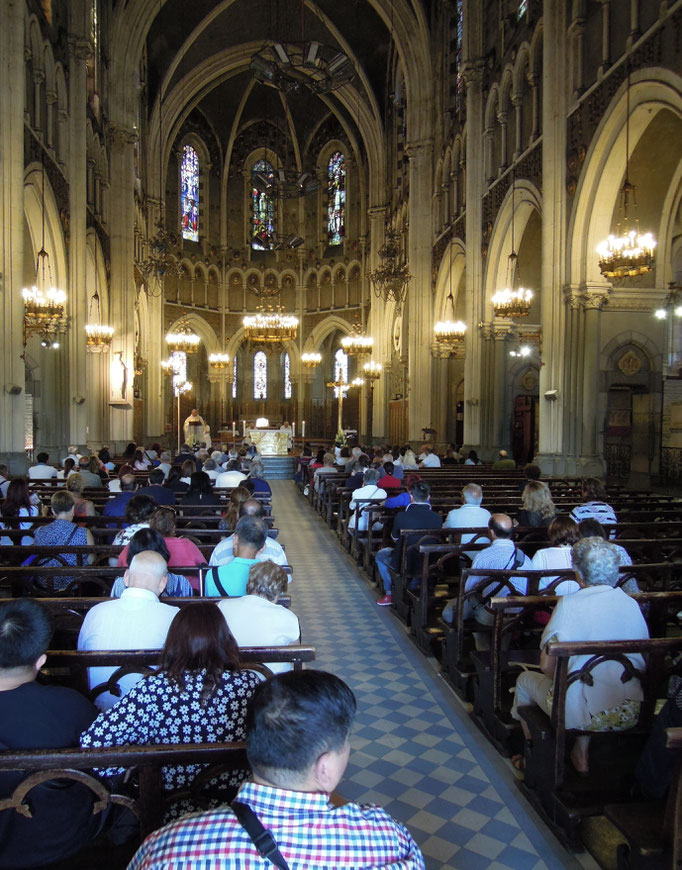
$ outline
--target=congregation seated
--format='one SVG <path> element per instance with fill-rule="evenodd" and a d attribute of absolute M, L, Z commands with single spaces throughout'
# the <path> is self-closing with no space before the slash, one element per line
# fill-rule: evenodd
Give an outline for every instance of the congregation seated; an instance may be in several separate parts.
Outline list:
<path fill-rule="evenodd" d="M 347 803 L 341 806 L 330 803 L 330 796 L 340 782 L 350 754 L 349 734 L 356 710 L 356 699 L 349 687 L 336 676 L 322 671 L 304 670 L 275 675 L 257 687 L 248 706 L 246 729 L 247 756 L 253 772 L 253 781 L 242 785 L 232 809 L 226 807 L 181 819 L 149 836 L 133 858 L 128 870 L 151 870 L 158 867 L 203 866 L 263 866 L 259 853 L 240 820 L 244 813 L 255 813 L 261 825 L 271 833 L 280 857 L 270 853 L 280 867 L 343 867 L 402 868 L 406 870 L 424 870 L 424 859 L 408 831 L 379 807 Z"/>
<path fill-rule="evenodd" d="M 94 747 L 239 741 L 244 739 L 247 702 L 263 678 L 259 672 L 241 667 L 238 647 L 219 608 L 209 603 L 199 603 L 181 609 L 172 621 L 162 651 L 157 672 L 144 678 L 112 707 L 102 712 L 80 736 L 81 747 Z M 164 789 L 172 790 L 191 780 L 200 771 L 200 764 L 179 767 L 165 766 L 162 772 Z M 248 770 L 226 772 L 218 777 L 224 802 L 231 800 L 238 788 L 248 775 Z M 187 799 L 173 804 L 170 813 L 172 817 L 197 809 Z M 106 777 L 117 777 L 123 772 L 119 769 L 110 768 L 100 772 Z"/>
<path fill-rule="evenodd" d="M 124 491 L 123 480 L 126 476 L 131 476 L 136 488 L 137 482 L 134 476 L 134 468 L 129 463 L 124 463 L 119 467 L 117 477 L 110 478 L 107 485 L 109 492 L 114 493 L 119 493 Z"/>
<path fill-rule="evenodd" d="M 0 522 L 0 529 L 19 529 L 28 531 L 32 530 L 32 522 L 19 522 L 22 517 L 27 518 L 39 516 L 39 508 L 31 502 L 31 496 L 27 481 L 22 478 L 17 478 L 9 482 L 0 511 L 2 518 Z M 0 539 L 0 546 L 13 546 L 12 538 L 3 535 Z M 21 546 L 33 544 L 33 538 L 30 534 L 21 537 Z"/>
<path fill-rule="evenodd" d="M 449 512 L 442 526 L 446 528 L 478 528 L 487 530 L 491 512 L 481 506 L 483 499 L 483 491 L 480 485 L 473 483 L 469 483 L 462 490 L 461 494 L 462 506 Z M 461 535 L 461 543 L 465 544 L 482 540 L 482 536 L 471 533 Z M 471 560 L 476 557 L 478 551 L 464 551 Z"/>
<path fill-rule="evenodd" d="M 227 564 L 212 567 L 206 574 L 204 594 L 208 597 L 229 596 L 240 596 L 245 594 L 249 570 L 251 566 L 257 563 L 257 556 L 263 549 L 268 538 L 266 525 L 261 519 L 246 515 L 237 522 L 233 537 L 233 552 L 234 558 Z"/>
<path fill-rule="evenodd" d="M 578 525 L 567 515 L 559 515 L 552 520 L 548 529 L 548 538 L 551 546 L 540 548 L 532 558 L 532 569 L 537 570 L 544 570 L 553 568 L 564 569 L 573 567 L 573 546 L 582 538 Z M 578 590 L 578 583 L 574 580 L 564 580 L 555 587 L 554 594 L 559 595 L 569 594 Z M 550 576 L 540 579 L 539 591 L 552 584 L 556 578 Z"/>
<path fill-rule="evenodd" d="M 580 589 L 561 598 L 543 632 L 540 642 L 541 655 L 539 672 L 526 671 L 517 677 L 512 716 L 521 721 L 527 740 L 531 737 L 517 710 L 525 706 L 536 705 L 549 714 L 551 710 L 551 693 L 556 659 L 548 655 L 545 648 L 550 642 L 638 640 L 650 637 L 638 603 L 617 587 L 619 562 L 616 552 L 609 543 L 599 538 L 586 538 L 574 544 L 572 559 Z M 566 692 L 565 728 L 585 731 L 624 730 L 637 724 L 642 696 L 641 685 L 635 677 L 627 679 L 619 662 L 607 661 L 600 664 L 592 671 L 593 679 L 588 682 L 573 681 Z M 583 775 L 589 771 L 589 735 L 582 734 L 577 736 L 570 755 L 572 764 Z M 569 672 L 579 670 L 584 663 L 584 657 L 577 657 L 570 663 Z M 645 669 L 642 656 L 629 655 L 633 665 L 640 670 Z"/>
<path fill-rule="evenodd" d="M 184 481 L 182 467 L 174 464 L 171 468 L 163 485 L 166 488 L 175 495 L 180 494 L 185 494 L 189 488 L 189 484 Z"/>
<path fill-rule="evenodd" d="M 78 636 L 77 649 L 82 650 L 117 650 L 158 649 L 163 646 L 171 623 L 179 609 L 160 602 L 159 597 L 167 586 L 167 563 L 159 553 L 149 550 L 138 553 L 130 561 L 123 578 L 125 588 L 120 597 L 97 604 L 87 611 Z M 116 668 L 94 667 L 88 670 L 88 681 L 91 689 L 108 680 Z M 129 674 L 120 678 L 118 682 L 121 694 L 127 694 L 142 678 L 140 674 Z M 101 710 L 109 709 L 119 698 L 107 691 L 99 694 L 95 699 L 96 706 Z"/>
<path fill-rule="evenodd" d="M 102 478 L 100 475 L 100 464 L 97 458 L 93 456 L 91 457 L 82 456 L 79 461 L 78 471 L 82 476 L 84 482 L 84 486 L 90 488 L 103 488 Z"/>
<path fill-rule="evenodd" d="M 137 471 L 147 471 L 152 465 L 151 459 L 147 456 L 143 450 L 138 448 L 135 452 L 133 459 L 133 468 Z"/>
<path fill-rule="evenodd" d="M 516 467 L 516 463 L 508 454 L 506 450 L 502 449 L 498 451 L 498 459 L 493 463 L 492 468 L 495 471 L 514 470 Z"/>
<path fill-rule="evenodd" d="M 571 518 L 579 524 L 584 519 L 595 519 L 602 524 L 614 524 L 618 522 L 614 509 L 605 501 L 606 493 L 601 481 L 596 478 L 586 478 L 582 485 L 582 493 L 583 503 L 575 507 L 571 512 Z"/>
<path fill-rule="evenodd" d="M 368 468 L 364 473 L 362 486 L 354 490 L 352 499 L 349 504 L 349 510 L 354 511 L 357 505 L 368 499 L 386 499 L 387 493 L 378 483 L 380 476 L 380 472 L 375 468 Z M 368 512 L 364 511 L 360 513 L 357 531 L 362 532 L 367 531 L 368 525 Z M 356 525 L 356 516 L 354 512 L 349 520 L 348 529 L 355 529 Z"/>
<path fill-rule="evenodd" d="M 171 469 L 172 455 L 170 451 L 164 451 L 159 455 L 160 462 L 156 469 L 163 471 L 164 476 L 164 480 L 167 478 Z"/>
<path fill-rule="evenodd" d="M 530 480 L 524 487 L 522 495 L 522 508 L 516 515 L 516 524 L 523 527 L 548 527 L 556 515 L 556 509 L 548 486 L 544 482 Z"/>
<path fill-rule="evenodd" d="M 112 456 L 108 446 L 104 445 L 97 455 L 98 458 L 102 464 L 103 469 L 108 473 L 115 471 L 115 466 L 112 460 Z"/>
<path fill-rule="evenodd" d="M 143 528 L 148 528 L 151 516 L 158 506 L 151 497 L 135 493 L 126 504 L 125 511 L 125 522 L 120 530 L 115 536 L 112 543 L 115 546 L 125 546 L 136 532 Z M 110 558 L 110 565 L 116 566 L 117 558 Z"/>
<path fill-rule="evenodd" d="M 51 496 L 51 510 L 54 520 L 50 523 L 37 527 L 34 534 L 34 542 L 36 546 L 53 548 L 60 559 L 40 558 L 40 564 L 44 567 L 58 567 L 64 564 L 76 566 L 78 557 L 73 553 L 60 553 L 60 546 L 94 546 L 94 539 L 89 529 L 83 528 L 73 523 L 75 504 L 73 495 L 69 491 L 59 490 Z M 52 578 L 54 592 L 67 587 L 74 578 L 70 576 L 59 576 Z M 46 589 L 45 581 L 38 574 L 36 583 Z M 87 557 L 88 563 L 93 563 L 94 553 Z"/>
<path fill-rule="evenodd" d="M 423 458 L 419 463 L 419 468 L 441 468 L 441 461 L 439 456 L 435 452 L 431 446 L 425 446 L 423 450 Z"/>
<path fill-rule="evenodd" d="M 179 503 L 182 507 L 183 515 L 215 515 L 220 505 L 220 498 L 213 490 L 212 482 L 206 473 L 202 471 L 192 473 L 189 487 Z"/>
<path fill-rule="evenodd" d="M 171 490 L 164 486 L 165 475 L 161 467 L 152 469 L 149 473 L 148 485 L 137 490 L 137 494 L 150 496 L 158 505 L 175 506 L 175 495 Z"/>
<path fill-rule="evenodd" d="M 57 469 L 49 464 L 49 455 L 43 451 L 37 455 L 37 463 L 28 469 L 28 476 L 31 481 L 42 480 L 49 480 L 58 477 Z"/>
<path fill-rule="evenodd" d="M 635 770 L 635 779 L 638 791 L 646 800 L 655 801 L 664 799 L 669 791 L 680 755 L 680 750 L 666 749 L 666 728 L 682 728 L 682 677 L 676 676 L 671 679 L 672 684 L 667 700 L 656 717 L 646 744 Z"/>
<path fill-rule="evenodd" d="M 80 734 L 90 726 L 98 713 L 93 704 L 74 689 L 38 683 L 36 678 L 45 661 L 53 631 L 47 612 L 36 600 L 20 598 L 0 605 L 0 745 L 9 750 L 62 748 L 78 746 Z M 27 816 L 10 808 L 0 811 L 0 866 L 7 869 L 39 867 L 70 858 L 112 822 L 110 807 L 101 812 L 93 812 L 94 793 L 85 786 L 70 779 L 57 782 L 49 781 L 33 787 L 30 797 L 31 814 Z M 24 777 L 23 771 L 5 771 L 0 774 L 0 799 L 8 797 Z"/>
<path fill-rule="evenodd" d="M 335 458 L 333 453 L 327 452 L 323 454 L 322 466 L 316 467 L 313 479 L 315 492 L 319 494 L 322 489 L 322 479 L 327 475 L 337 473 L 338 468 L 335 463 Z"/>
<path fill-rule="evenodd" d="M 133 558 L 139 553 L 145 551 L 152 551 L 161 555 L 167 565 L 170 560 L 170 554 L 163 537 L 159 531 L 151 528 L 142 528 L 134 535 L 126 547 L 126 560 L 124 564 L 129 567 Z M 188 577 L 168 571 L 166 586 L 160 596 L 165 597 L 192 597 L 194 593 Z M 123 575 L 114 581 L 110 593 L 111 598 L 119 598 L 122 594 L 126 587 Z"/>
<path fill-rule="evenodd" d="M 135 454 L 137 450 L 137 445 L 133 442 L 129 442 L 123 452 L 122 457 L 126 462 L 130 463 L 134 460 Z"/>
<path fill-rule="evenodd" d="M 531 481 L 539 481 L 542 473 L 540 468 L 537 464 L 529 463 L 524 466 L 524 478 L 519 483 L 519 490 L 522 494 L 526 486 Z"/>
<path fill-rule="evenodd" d="M 410 490 L 414 484 L 422 480 L 422 476 L 417 473 L 411 472 L 404 476 L 404 484 L 405 490 L 397 495 L 387 497 L 384 504 L 385 508 L 403 508 L 411 503 Z"/>
<path fill-rule="evenodd" d="M 263 548 L 256 555 L 256 561 L 261 562 L 269 561 L 281 566 L 287 564 L 287 558 L 281 545 L 273 538 L 268 535 Z M 234 547 L 235 543 L 234 534 L 219 543 L 212 552 L 209 563 L 212 566 L 228 565 L 234 558 Z M 262 519 L 265 515 L 265 511 L 261 502 L 254 498 L 248 498 L 240 503 L 238 513 L 239 518 L 246 516 Z M 239 490 L 233 490 L 233 494 Z"/>
<path fill-rule="evenodd" d="M 242 503 L 252 498 L 252 495 L 246 487 L 242 486 L 238 486 L 231 490 L 229 498 L 229 503 L 227 508 L 221 517 L 218 528 L 222 531 L 228 531 L 233 532 L 240 517 L 240 507 Z"/>
<path fill-rule="evenodd" d="M 468 453 L 466 460 L 464 462 L 465 465 L 480 466 L 483 464 L 479 458 L 476 451 L 472 449 Z"/>
<path fill-rule="evenodd" d="M 63 480 L 67 480 L 73 474 L 77 473 L 76 465 L 76 461 L 70 457 L 66 457 L 64 460 L 62 469 L 58 471 L 57 479 Z"/>
<path fill-rule="evenodd" d="M 264 477 L 264 467 L 262 461 L 254 459 L 251 463 L 246 481 L 244 482 L 244 486 L 250 490 L 253 494 L 272 495 L 270 486 Z"/>
<path fill-rule="evenodd" d="M 247 476 L 241 469 L 241 464 L 238 458 L 233 458 L 228 461 L 225 471 L 218 475 L 215 482 L 215 486 L 219 488 L 231 488 L 239 486 L 245 480 Z"/>
<path fill-rule="evenodd" d="M 108 517 L 116 517 L 125 516 L 126 510 L 128 503 L 134 496 L 137 488 L 137 481 L 135 477 L 132 473 L 120 474 L 118 479 L 119 485 L 119 493 L 107 501 L 102 511 L 102 515 Z M 108 528 L 116 528 L 115 524 L 108 524 Z"/>
<path fill-rule="evenodd" d="M 413 482 L 410 488 L 410 503 L 395 517 L 391 534 L 394 546 L 380 549 L 376 555 L 376 566 L 383 584 L 384 594 L 376 603 L 381 606 L 390 606 L 392 602 L 392 585 L 391 570 L 395 571 L 399 570 L 401 554 L 400 548 L 396 545 L 400 540 L 402 530 L 417 529 L 434 529 L 442 527 L 442 519 L 440 515 L 432 510 L 429 502 L 430 492 L 430 487 L 424 480 Z M 409 535 L 403 541 L 402 546 L 409 546 L 412 542 Z"/>
<path fill-rule="evenodd" d="M 6 464 L 0 462 L 0 497 L 5 498 L 11 481 L 8 477 L 9 470 Z"/>
<path fill-rule="evenodd" d="M 277 604 L 280 597 L 287 592 L 288 580 L 286 572 L 278 565 L 270 561 L 253 564 L 249 570 L 245 595 L 222 600 L 218 605 L 239 647 L 252 646 L 283 646 L 299 643 L 301 634 L 298 617 L 288 608 Z M 292 665 L 284 663 L 268 663 L 268 667 L 275 673 L 291 670 Z"/>
<path fill-rule="evenodd" d="M 400 479 L 394 475 L 395 467 L 392 461 L 387 461 L 384 457 L 383 466 L 383 474 L 380 478 L 377 485 L 382 489 L 390 489 L 401 488 L 402 484 Z"/>
<path fill-rule="evenodd" d="M 91 500 L 85 499 L 82 494 L 86 484 L 83 475 L 79 472 L 75 472 L 69 476 L 66 482 L 66 490 L 72 494 L 74 498 L 74 518 L 80 518 L 88 516 L 97 516 L 94 504 Z"/>
<path fill-rule="evenodd" d="M 168 567 L 177 567 L 202 566 L 206 564 L 206 559 L 193 541 L 181 536 L 176 536 L 176 512 L 170 507 L 158 507 L 149 518 L 149 529 L 158 532 L 163 538 L 164 544 L 169 554 L 167 559 Z M 128 557 L 129 542 L 118 556 L 117 566 L 129 565 Z M 199 579 L 198 575 L 187 575 L 187 580 L 193 589 L 199 591 Z M 140 532 L 146 530 L 141 528 Z"/>
<path fill-rule="evenodd" d="M 219 472 L 217 463 L 213 456 L 210 456 L 203 461 L 202 466 L 202 471 L 208 476 L 214 486 L 217 478 L 220 472 Z"/>
<path fill-rule="evenodd" d="M 351 469 L 352 473 L 346 480 L 343 485 L 345 487 L 354 491 L 362 486 L 364 481 L 364 473 L 367 467 L 367 458 L 364 456 L 365 462 L 362 461 L 363 457 L 362 457 L 353 463 Z"/>

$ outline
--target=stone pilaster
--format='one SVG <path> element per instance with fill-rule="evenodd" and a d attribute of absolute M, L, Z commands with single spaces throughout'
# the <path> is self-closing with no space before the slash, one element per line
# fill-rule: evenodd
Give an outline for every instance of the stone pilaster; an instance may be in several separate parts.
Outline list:
<path fill-rule="evenodd" d="M 420 440 L 422 427 L 430 427 L 432 410 L 431 369 L 432 360 L 430 350 L 433 326 L 433 297 L 431 289 L 431 262 L 432 256 L 430 203 L 431 199 L 433 142 L 430 138 L 408 143 L 410 182 L 409 217 L 409 264 L 412 277 L 409 289 L 409 334 L 408 341 L 411 390 L 409 397 L 408 420 L 408 437 L 415 442 Z"/>
<path fill-rule="evenodd" d="M 583 333 L 582 400 L 581 415 L 582 425 L 579 469 L 582 473 L 599 475 L 604 473 L 605 467 L 602 453 L 603 449 L 600 436 L 603 421 L 599 406 L 599 363 L 600 341 L 600 315 L 610 288 L 602 284 L 586 284 L 581 287 L 580 301 L 583 313 Z"/>
<path fill-rule="evenodd" d="M 3 458 L 9 465 L 12 473 L 23 473 L 26 464 L 24 451 L 25 379 L 22 339 L 23 303 L 21 292 L 22 286 L 24 218 L 23 203 L 24 155 L 24 37 L 25 3 L 14 0 L 0 0 L 0 67 L 3 71 L 2 108 L 2 123 L 0 127 L 0 203 L 3 219 L 0 223 L 0 315 L 3 326 L 3 339 L 0 345 L 0 442 Z"/>
<path fill-rule="evenodd" d="M 366 288 L 371 302 L 368 330 L 375 340 L 373 358 L 378 361 L 383 361 L 390 356 L 390 338 L 386 337 L 384 321 L 387 315 L 387 309 L 384 302 L 377 299 L 371 286 Z M 383 245 L 385 237 L 385 223 L 387 211 L 385 206 L 368 208 L 369 224 L 369 246 L 365 237 L 361 238 L 363 259 L 369 261 L 365 272 L 375 269 L 378 264 L 378 250 Z M 388 436 L 388 427 L 386 375 L 382 375 L 375 385 L 373 396 L 373 432 L 376 437 Z M 364 403 L 360 403 L 360 426 L 366 423 L 366 409 Z"/>

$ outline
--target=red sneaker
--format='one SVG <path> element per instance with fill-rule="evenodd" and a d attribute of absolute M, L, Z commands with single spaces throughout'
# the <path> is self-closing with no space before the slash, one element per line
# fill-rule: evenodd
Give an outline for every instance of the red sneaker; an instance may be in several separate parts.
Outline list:
<path fill-rule="evenodd" d="M 391 594 L 386 594 L 381 598 L 376 601 L 377 605 L 382 606 L 390 606 L 392 603 L 392 598 Z"/>

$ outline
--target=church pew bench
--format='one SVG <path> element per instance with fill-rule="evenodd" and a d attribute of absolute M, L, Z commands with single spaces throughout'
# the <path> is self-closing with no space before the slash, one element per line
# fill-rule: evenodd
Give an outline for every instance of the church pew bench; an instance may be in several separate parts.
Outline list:
<path fill-rule="evenodd" d="M 536 706 L 519 708 L 519 714 L 531 734 L 531 743 L 524 743 L 525 776 L 520 788 L 551 829 L 568 848 L 580 850 L 579 828 L 583 818 L 603 814 L 605 805 L 622 801 L 630 792 L 634 767 L 650 730 L 657 699 L 665 694 L 665 681 L 668 674 L 667 660 L 682 651 L 682 637 L 624 641 L 570 642 L 548 644 L 547 653 L 557 659 L 553 688 L 554 698 L 550 717 Z M 590 681 L 593 667 L 606 660 L 616 660 L 622 665 L 624 672 L 638 676 L 642 685 L 643 699 L 637 724 L 627 731 L 585 732 L 566 728 L 565 719 L 566 692 L 570 683 L 576 680 Z M 590 770 L 586 777 L 578 776 L 567 758 L 567 750 L 572 738 L 583 733 L 591 733 Z M 640 654 L 645 658 L 646 669 L 641 673 L 625 658 L 626 654 Z M 572 656 L 588 656 L 586 663 L 569 677 L 569 663 Z"/>
<path fill-rule="evenodd" d="M 668 728 L 666 732 L 666 748 L 676 750 L 680 753 L 677 762 L 670 789 L 666 800 L 627 804 L 613 804 L 605 806 L 605 815 L 627 840 L 627 844 L 620 844 L 617 851 L 618 870 L 678 870 L 682 864 L 682 728 Z"/>
<path fill-rule="evenodd" d="M 26 774 L 8 796 L 0 801 L 0 812 L 25 812 L 30 802 L 30 791 L 41 783 L 53 780 L 74 780 L 93 791 L 93 812 L 100 812 L 111 805 L 127 807 L 139 820 L 139 835 L 128 844 L 129 858 L 146 836 L 163 825 L 166 812 L 176 801 L 190 799 L 195 806 L 205 805 L 212 795 L 224 802 L 224 792 L 213 795 L 208 783 L 212 777 L 227 770 L 249 770 L 245 742 L 232 742 L 195 744 L 164 744 L 145 746 L 122 746 L 92 749 L 88 748 L 24 750 L 0 750 L 0 771 L 20 771 Z M 189 765 L 199 763 L 206 765 L 187 786 L 167 792 L 162 785 L 162 768 L 167 765 Z M 101 779 L 92 771 L 116 767 L 137 770 L 138 794 Z M 105 836 L 101 835 L 85 847 L 78 855 L 88 857 L 81 866 L 109 866 L 107 859 L 113 847 Z M 65 870 L 74 866 L 78 858 L 74 856 L 57 865 Z"/>
<path fill-rule="evenodd" d="M 570 579 L 570 572 L 564 570 L 549 587 L 532 595 L 492 599 L 489 605 L 494 617 L 489 650 L 475 650 L 470 654 L 476 670 L 474 683 L 472 719 L 502 754 L 509 755 L 521 745 L 520 725 L 510 717 L 512 699 L 511 690 L 524 664 L 539 664 L 539 642 L 545 624 L 535 619 L 538 613 L 550 613 L 558 601 L 554 589 L 564 579 Z M 641 605 L 651 635 L 658 637 L 666 636 L 666 624 L 682 606 L 682 591 L 636 593 L 631 596 Z M 542 575 L 551 575 L 549 570 Z"/>

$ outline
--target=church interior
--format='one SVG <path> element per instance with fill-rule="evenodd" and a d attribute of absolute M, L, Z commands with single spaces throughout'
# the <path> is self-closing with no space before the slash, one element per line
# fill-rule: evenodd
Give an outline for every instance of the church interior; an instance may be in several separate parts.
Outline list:
<path fill-rule="evenodd" d="M 519 470 L 532 461 L 547 480 L 598 477 L 617 490 L 680 495 L 682 461 L 682 0 L 164 0 L 0 0 L 0 309 L 3 321 L 0 458 L 12 476 L 24 474 L 42 452 L 53 458 L 105 448 L 117 458 L 130 443 L 179 453 L 185 440 L 235 447 L 254 426 L 266 429 L 283 449 L 338 444 L 434 446 L 436 453 L 474 451 L 487 466 L 505 450 Z M 413 832 L 430 868 L 622 868 L 602 829 L 593 830 L 587 851 L 574 855 L 520 795 L 511 766 L 483 738 L 429 656 L 422 656 L 393 612 L 375 606 L 372 532 L 367 559 L 338 545 L 337 505 L 305 487 L 326 526 L 289 482 L 274 480 L 272 509 L 295 574 L 291 601 L 320 667 L 336 668 L 357 691 L 361 711 L 344 796 L 381 803 Z M 661 503 L 661 521 L 679 522 L 674 501 Z M 191 427 L 195 408 L 202 423 L 200 436 Z M 330 576 L 344 589 L 330 594 Z"/>

